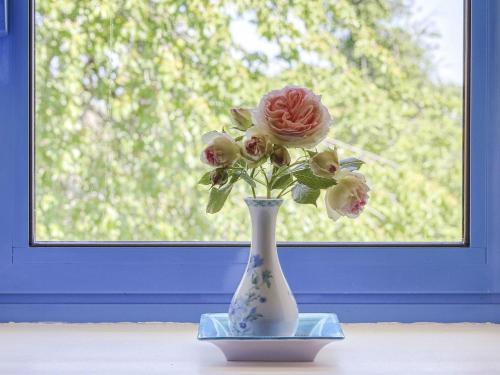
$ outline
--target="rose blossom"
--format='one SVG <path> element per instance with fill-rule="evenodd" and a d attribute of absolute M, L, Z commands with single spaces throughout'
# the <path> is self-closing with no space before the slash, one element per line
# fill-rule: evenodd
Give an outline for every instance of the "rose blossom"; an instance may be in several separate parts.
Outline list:
<path fill-rule="evenodd" d="M 213 186 L 214 185 L 224 185 L 227 181 L 229 176 L 227 171 L 222 168 L 218 168 L 210 172 L 210 180 Z"/>
<path fill-rule="evenodd" d="M 257 128 L 253 127 L 248 130 L 245 135 L 245 139 L 242 145 L 242 152 L 243 156 L 254 164 L 265 160 L 271 150 L 272 145 L 270 142 L 268 135 L 261 132 Z"/>
<path fill-rule="evenodd" d="M 290 154 L 286 148 L 280 145 L 276 145 L 273 150 L 270 156 L 271 163 L 275 166 L 278 167 L 286 166 L 290 165 L 291 161 L 291 157 Z"/>
<path fill-rule="evenodd" d="M 225 167 L 234 163 L 240 156 L 239 148 L 235 141 L 228 134 L 215 131 L 213 131 L 203 135 L 202 139 L 206 146 L 201 155 L 201 161 L 213 167 Z"/>
<path fill-rule="evenodd" d="M 272 137 L 272 142 L 286 146 L 301 147 L 313 147 L 325 138 L 329 130 L 331 119 L 330 115 L 326 107 L 320 103 L 321 98 L 305 88 L 292 86 L 288 86 L 280 90 L 275 90 L 270 92 L 262 98 L 257 108 L 253 111 L 252 116 L 254 124 Z"/>
<path fill-rule="evenodd" d="M 363 175 L 359 173 L 342 171 L 338 175 L 337 185 L 335 185 L 327 189 L 325 196 L 325 203 L 328 215 L 331 219 L 336 220 L 342 216 L 346 216 L 350 218 L 357 218 L 363 210 L 369 198 L 368 194 L 369 188 Z"/>
<path fill-rule="evenodd" d="M 335 174 L 339 171 L 340 167 L 337 152 L 336 150 L 327 150 L 314 155 L 309 161 L 309 163 L 312 171 L 316 176 L 328 178 L 333 178 Z"/>
<path fill-rule="evenodd" d="M 249 109 L 243 108 L 232 108 L 230 111 L 232 118 L 236 128 L 240 130 L 244 131 L 251 127 L 252 125 L 251 111 Z"/>

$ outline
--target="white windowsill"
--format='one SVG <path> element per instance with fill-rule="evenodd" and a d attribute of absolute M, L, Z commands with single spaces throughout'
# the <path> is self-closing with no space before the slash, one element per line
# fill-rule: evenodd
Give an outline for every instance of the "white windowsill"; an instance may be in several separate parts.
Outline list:
<path fill-rule="evenodd" d="M 347 340 L 333 343 L 322 350 L 314 363 L 250 363 L 226 362 L 222 354 L 214 345 L 196 340 L 197 325 L 191 324 L 155 323 L 123 323 L 118 324 L 0 324 L 0 374 L 51 374 L 107 374 L 192 374 L 314 374 L 355 375 L 368 374 L 373 375 L 476 374 L 481 375 L 500 374 L 500 325 L 488 324 L 435 324 L 431 323 L 405 324 L 343 324 Z"/>

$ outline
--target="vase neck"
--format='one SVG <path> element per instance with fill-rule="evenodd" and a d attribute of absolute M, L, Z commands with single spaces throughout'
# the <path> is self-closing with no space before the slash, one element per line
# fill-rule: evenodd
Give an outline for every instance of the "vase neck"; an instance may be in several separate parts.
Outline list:
<path fill-rule="evenodd" d="M 276 229 L 276 222 L 277 216 L 282 200 L 278 199 L 246 199 L 246 202 L 249 208 L 252 226 L 252 232 L 251 253 L 254 255 L 259 255 L 270 260 L 277 256 L 276 251 L 276 239 L 275 235 Z"/>

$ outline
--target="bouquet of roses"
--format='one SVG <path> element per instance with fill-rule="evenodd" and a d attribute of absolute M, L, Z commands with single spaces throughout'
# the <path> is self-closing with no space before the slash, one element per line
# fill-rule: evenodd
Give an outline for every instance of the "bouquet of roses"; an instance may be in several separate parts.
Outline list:
<path fill-rule="evenodd" d="M 242 133 L 234 138 L 225 131 L 213 131 L 203 135 L 204 148 L 200 160 L 214 169 L 203 175 L 199 183 L 210 186 L 209 200 L 207 207 L 207 213 L 215 213 L 221 210 L 235 183 L 242 181 L 248 185 L 254 198 L 258 196 L 257 191 L 262 188 L 265 192 L 264 198 L 281 198 L 290 193 L 294 201 L 301 204 L 316 204 L 322 190 L 326 189 L 325 202 L 328 216 L 334 220 L 344 216 L 355 218 L 361 213 L 367 203 L 369 189 L 363 175 L 357 171 L 364 162 L 355 158 L 339 159 L 338 150 L 330 147 L 318 148 L 329 132 L 332 121 L 328 110 L 321 102 L 321 98 L 304 87 L 287 86 L 281 90 L 274 90 L 265 95 L 255 109 L 235 108 L 231 109 L 231 114 L 234 121 L 234 130 Z"/>

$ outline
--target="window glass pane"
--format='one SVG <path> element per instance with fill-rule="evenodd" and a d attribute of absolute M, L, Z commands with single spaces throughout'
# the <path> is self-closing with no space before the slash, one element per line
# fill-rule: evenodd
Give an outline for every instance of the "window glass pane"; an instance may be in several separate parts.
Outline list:
<path fill-rule="evenodd" d="M 369 206 L 358 220 L 329 221 L 323 207 L 300 206 L 288 199 L 282 207 L 278 227 L 279 241 L 457 242 L 462 240 L 463 36 L 463 5 L 461 1 L 393 0 L 368 1 L 276 0 L 186 1 L 178 0 L 37 0 L 35 11 L 35 189 L 34 210 L 36 241 L 230 241 L 249 240 L 249 217 L 242 198 L 250 194 L 242 184 L 233 193 L 220 215 L 206 215 L 207 188 L 195 185 L 205 168 L 199 160 L 202 133 L 230 125 L 228 109 L 233 106 L 255 106 L 263 93 L 289 84 L 302 85 L 321 95 L 335 120 L 330 136 L 344 156 L 359 156 L 367 162 L 363 168 L 372 188 Z"/>

